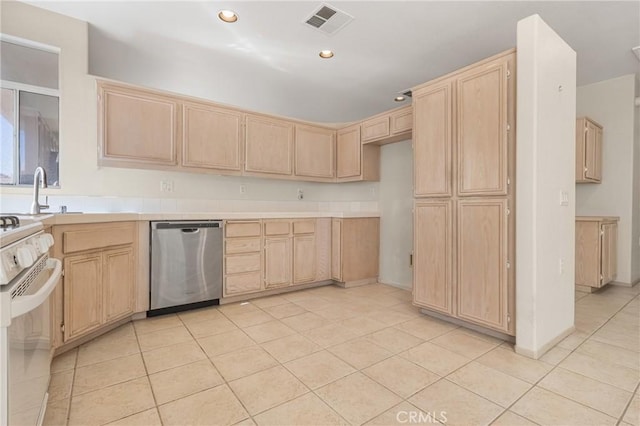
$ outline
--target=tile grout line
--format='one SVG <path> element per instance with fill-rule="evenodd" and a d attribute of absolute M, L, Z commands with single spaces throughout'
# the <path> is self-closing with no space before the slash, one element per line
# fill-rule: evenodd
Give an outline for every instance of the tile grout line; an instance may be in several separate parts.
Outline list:
<path fill-rule="evenodd" d="M 195 342 L 204 354 L 206 358 L 216 371 L 219 375 L 223 381 L 223 384 L 227 387 L 234 397 L 240 404 L 247 414 L 247 418 L 239 420 L 239 422 L 249 419 L 254 423 L 256 423 L 253 419 L 252 415 L 244 403 L 235 392 L 229 383 L 226 377 L 222 374 L 213 361 L 201 345 L 197 338 L 193 334 L 181 317 L 177 315 L 180 321 L 184 326 L 192 337 Z M 230 321 L 242 331 L 239 326 L 228 317 L 219 308 L 219 304 L 217 309 L 223 317 Z M 173 401 L 175 401 L 200 393 L 198 392 L 192 394 L 184 396 Z M 216 386 L 207 389 L 212 389 L 218 386 Z M 253 341 L 250 336 L 246 336 Z M 234 352 L 230 351 L 229 353 Z M 257 307 L 257 305 L 256 308 L 261 309 Z M 246 333 L 242 332 L 246 335 Z"/>
<path fill-rule="evenodd" d="M 589 334 L 587 338 L 578 345 L 565 357 L 557 364 L 553 366 L 549 371 L 537 380 L 531 388 L 522 395 L 507 408 L 507 412 L 509 410 L 523 398 L 539 385 L 541 381 L 557 368 L 561 365 L 559 364 L 566 359 L 588 340 L 593 336 L 593 334 L 609 322 L 612 318 L 629 304 L 636 298 L 640 296 L 636 295 L 629 300 L 621 307 L 604 323 L 590 334 Z M 600 411 L 574 400 L 567 396 L 557 394 L 557 393 L 550 391 L 545 388 L 541 388 L 547 391 L 553 393 L 569 400 L 573 402 L 596 411 L 600 412 Z M 527 417 L 523 416 L 529 420 L 534 421 Z M 604 414 L 608 416 L 605 412 Z M 610 416 L 609 417 L 614 418 Z"/>
<path fill-rule="evenodd" d="M 629 409 L 629 408 L 633 402 L 634 398 L 636 398 L 640 388 L 640 383 L 636 385 L 634 392 L 633 392 L 631 397 L 625 406 L 623 410 L 621 415 L 616 424 L 616 426 L 618 426 L 621 424 Z"/>
<path fill-rule="evenodd" d="M 153 398 L 155 411 L 158 416 L 161 425 L 164 425 L 164 422 L 160 414 L 158 405 L 155 393 L 153 387 L 151 383 L 150 376 L 148 370 L 147 364 L 144 357 L 142 349 L 140 345 L 138 331 L 132 320 L 132 325 L 140 353 L 145 371 L 148 384 Z"/>

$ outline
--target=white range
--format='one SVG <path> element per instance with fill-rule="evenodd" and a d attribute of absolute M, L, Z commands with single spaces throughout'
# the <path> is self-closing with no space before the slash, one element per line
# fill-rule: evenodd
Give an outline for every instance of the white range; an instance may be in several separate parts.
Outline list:
<path fill-rule="evenodd" d="M 50 377 L 51 349 L 49 296 L 60 280 L 62 266 L 60 261 L 48 257 L 49 248 L 53 245 L 53 237 L 49 234 L 44 233 L 42 224 L 38 222 L 21 225 L 19 218 L 12 216 L 0 216 L 0 426 L 21 425 L 29 426 L 42 424 L 47 402 L 47 393 Z"/>

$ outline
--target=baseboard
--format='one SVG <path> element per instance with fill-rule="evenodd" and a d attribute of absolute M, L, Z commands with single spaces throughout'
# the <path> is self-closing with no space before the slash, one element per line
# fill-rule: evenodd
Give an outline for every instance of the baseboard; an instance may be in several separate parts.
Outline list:
<path fill-rule="evenodd" d="M 640 279 L 639 279 L 634 282 L 630 283 L 614 281 L 613 281 L 608 284 L 612 285 L 631 288 L 636 285 L 640 282 Z"/>
<path fill-rule="evenodd" d="M 295 291 L 323 286 L 334 284 L 334 280 L 326 280 L 322 281 L 299 285 L 276 288 L 269 290 L 256 292 L 256 293 L 225 297 L 220 299 L 220 306 L 231 303 L 242 302 L 254 299 L 259 298 L 277 295 L 285 293 L 290 293 Z"/>
<path fill-rule="evenodd" d="M 382 281 L 377 281 L 381 284 L 387 285 L 393 287 L 408 291 L 412 291 L 412 286 L 411 284 L 405 285 L 397 283 L 394 283 Z"/>
<path fill-rule="evenodd" d="M 493 330 L 474 324 L 468 322 L 460 319 L 451 317 L 447 315 L 421 308 L 420 311 L 424 314 L 431 317 L 435 318 L 457 325 L 476 331 L 483 334 L 503 340 L 512 343 L 515 341 L 515 337 L 498 331 Z"/>
<path fill-rule="evenodd" d="M 361 280 L 350 281 L 346 282 L 340 282 L 336 281 L 335 284 L 341 287 L 345 288 L 349 288 L 373 284 L 377 283 L 378 281 L 377 277 L 373 277 L 375 278 L 369 278 Z"/>
<path fill-rule="evenodd" d="M 131 322 L 135 314 L 134 315 L 123 318 L 110 324 L 104 326 L 86 335 L 70 341 L 66 342 L 62 345 L 54 349 L 54 356 L 60 355 L 83 344 L 119 327 L 124 324 Z"/>
<path fill-rule="evenodd" d="M 539 348 L 540 349 L 534 350 L 526 349 L 519 346 L 518 347 L 517 340 L 514 348 L 515 352 L 521 355 L 534 359 L 538 359 L 564 339 L 575 331 L 575 326 L 573 325 L 561 333 L 556 337 Z"/>

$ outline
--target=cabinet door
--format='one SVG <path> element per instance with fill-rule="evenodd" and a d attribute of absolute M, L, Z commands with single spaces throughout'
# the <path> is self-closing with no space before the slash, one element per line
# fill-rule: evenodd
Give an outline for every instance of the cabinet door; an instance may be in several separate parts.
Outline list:
<path fill-rule="evenodd" d="M 265 238 L 265 287 L 268 288 L 288 286 L 291 285 L 292 265 L 292 255 L 291 238 L 287 237 L 281 237 L 277 238 Z"/>
<path fill-rule="evenodd" d="M 466 200 L 458 201 L 457 217 L 458 231 L 457 259 L 458 267 L 457 292 L 457 311 L 460 318 L 505 332 L 508 332 L 508 302 L 509 298 L 507 280 L 507 201 L 503 199 L 485 199 L 483 200 Z"/>
<path fill-rule="evenodd" d="M 357 177 L 361 175 L 361 159 L 362 153 L 360 137 L 360 126 L 356 125 L 338 131 L 337 136 L 337 170 L 336 174 L 338 178 L 346 178 Z"/>
<path fill-rule="evenodd" d="M 600 183 L 602 178 L 602 139 L 603 133 L 601 128 L 590 121 L 586 119 L 585 152 L 585 177 L 588 181 Z"/>
<path fill-rule="evenodd" d="M 295 140 L 295 176 L 326 178 L 334 178 L 335 141 L 335 130 L 309 126 L 296 125 Z"/>
<path fill-rule="evenodd" d="M 133 248 L 129 247 L 124 248 L 108 250 L 103 253 L 103 285 L 104 303 L 103 308 L 104 322 L 110 322 L 118 319 L 133 313 L 134 309 L 135 274 Z"/>
<path fill-rule="evenodd" d="M 575 284 L 585 286 L 596 287 L 600 287 L 601 261 L 601 231 L 599 222 L 593 221 L 576 221 L 575 242 L 575 251 L 576 255 L 575 266 Z"/>
<path fill-rule="evenodd" d="M 413 110 L 411 106 L 409 106 L 396 111 L 391 114 L 390 117 L 391 134 L 393 135 L 401 133 L 408 132 L 412 131 L 413 125 Z"/>
<path fill-rule="evenodd" d="M 122 87 L 115 87 L 108 85 L 100 85 L 99 89 L 100 111 L 99 122 L 101 139 L 101 159 L 106 162 L 113 161 L 162 165 L 173 165 L 177 164 L 176 157 L 177 143 L 178 104 L 170 98 L 155 94 Z"/>
<path fill-rule="evenodd" d="M 507 195 L 507 62 L 502 59 L 487 66 L 474 69 L 460 75 L 457 81 L 456 99 L 457 109 L 456 120 L 457 124 L 458 192 L 462 196 L 487 195 Z"/>
<path fill-rule="evenodd" d="M 65 341 L 81 336 L 101 326 L 103 319 L 102 258 L 100 252 L 82 255 L 69 256 L 64 259 L 64 278 L 63 282 L 64 296 L 64 320 L 65 326 L 64 337 Z"/>
<path fill-rule="evenodd" d="M 449 314 L 453 314 L 452 303 L 452 246 L 453 240 L 452 201 L 418 201 L 415 206 L 414 213 L 414 256 L 413 295 L 415 304 Z"/>
<path fill-rule="evenodd" d="M 293 280 L 295 284 L 314 281 L 316 274 L 316 243 L 314 235 L 306 235 L 302 236 L 293 236 Z"/>
<path fill-rule="evenodd" d="M 247 115 L 246 120 L 245 151 L 246 164 L 245 171 L 252 172 L 286 175 L 292 175 L 293 153 L 294 125 L 289 122 L 259 116 Z"/>
<path fill-rule="evenodd" d="M 362 123 L 361 132 L 362 142 L 366 143 L 374 141 L 381 139 L 390 135 L 390 118 L 387 114 L 385 116 L 367 120 Z"/>
<path fill-rule="evenodd" d="M 342 221 L 339 219 L 332 219 L 331 242 L 331 276 L 333 280 L 342 281 Z"/>
<path fill-rule="evenodd" d="M 451 196 L 452 158 L 452 83 L 449 81 L 419 90 L 414 94 L 413 107 L 414 114 L 413 133 L 414 163 L 414 185 L 415 197 L 442 196 Z"/>
<path fill-rule="evenodd" d="M 576 182 L 584 182 L 585 180 L 586 154 L 585 150 L 586 146 L 586 133 L 587 135 L 586 118 L 578 118 L 576 121 L 576 169 L 575 168 L 576 176 Z"/>
<path fill-rule="evenodd" d="M 600 286 L 604 285 L 614 280 L 617 275 L 617 223 L 606 223 L 601 225 L 601 281 Z"/>
<path fill-rule="evenodd" d="M 182 165 L 188 167 L 195 167 L 202 168 L 241 171 L 242 114 L 236 111 L 189 103 L 185 103 L 183 107 L 183 152 Z"/>

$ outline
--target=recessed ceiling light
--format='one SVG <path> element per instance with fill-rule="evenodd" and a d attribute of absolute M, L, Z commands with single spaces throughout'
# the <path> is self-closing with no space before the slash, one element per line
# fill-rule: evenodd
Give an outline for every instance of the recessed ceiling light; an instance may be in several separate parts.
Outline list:
<path fill-rule="evenodd" d="M 406 98 L 403 96 L 396 96 L 394 99 L 394 101 L 399 102 L 401 102 L 405 100 Z"/>
<path fill-rule="evenodd" d="M 220 19 L 225 22 L 230 23 L 236 22 L 238 19 L 238 15 L 234 12 L 230 10 L 221 10 L 218 14 L 219 19 Z"/>
<path fill-rule="evenodd" d="M 330 50 L 322 50 L 319 54 L 320 57 L 326 59 L 331 58 L 334 56 L 334 52 Z"/>

